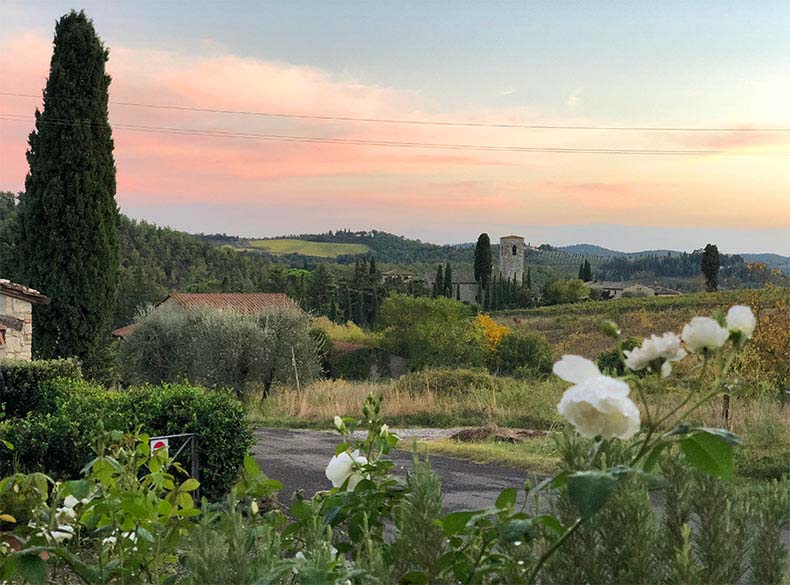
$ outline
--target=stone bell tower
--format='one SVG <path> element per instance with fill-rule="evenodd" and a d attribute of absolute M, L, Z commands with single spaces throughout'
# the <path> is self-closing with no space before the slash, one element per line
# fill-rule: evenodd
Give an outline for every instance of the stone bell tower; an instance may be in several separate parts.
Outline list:
<path fill-rule="evenodd" d="M 506 280 L 509 279 L 521 284 L 524 275 L 525 255 L 525 242 L 523 237 L 514 235 L 506 236 L 500 238 L 499 247 L 500 258 L 499 267 L 500 277 Z"/>

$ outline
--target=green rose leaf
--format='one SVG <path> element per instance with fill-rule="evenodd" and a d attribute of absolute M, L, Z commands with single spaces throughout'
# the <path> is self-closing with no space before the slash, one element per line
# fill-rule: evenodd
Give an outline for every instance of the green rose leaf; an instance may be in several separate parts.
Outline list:
<path fill-rule="evenodd" d="M 499 526 L 499 534 L 502 539 L 507 542 L 527 541 L 533 539 L 535 535 L 534 522 L 530 519 L 513 519 Z"/>
<path fill-rule="evenodd" d="M 517 496 L 517 492 L 516 488 L 505 488 L 500 494 L 497 499 L 495 504 L 498 509 L 502 510 L 511 509 L 515 505 Z"/>
<path fill-rule="evenodd" d="M 469 521 L 477 512 L 469 511 L 461 511 L 448 514 L 442 521 L 442 526 L 445 536 L 449 536 L 457 533 L 463 530 Z"/>
<path fill-rule="evenodd" d="M 583 518 L 591 516 L 603 507 L 616 490 L 618 480 L 609 473 L 598 471 L 586 471 L 584 472 L 577 472 L 569 476 L 567 480 L 567 489 L 569 497 Z"/>
<path fill-rule="evenodd" d="M 732 479 L 734 470 L 732 446 L 725 437 L 706 431 L 696 431 L 682 440 L 680 444 L 681 449 L 690 464 L 700 470 L 710 475 L 726 479 Z"/>
<path fill-rule="evenodd" d="M 16 561 L 16 567 L 19 575 L 34 585 L 40 585 L 46 583 L 48 578 L 48 574 L 46 562 L 37 555 L 31 554 L 21 554 Z"/>

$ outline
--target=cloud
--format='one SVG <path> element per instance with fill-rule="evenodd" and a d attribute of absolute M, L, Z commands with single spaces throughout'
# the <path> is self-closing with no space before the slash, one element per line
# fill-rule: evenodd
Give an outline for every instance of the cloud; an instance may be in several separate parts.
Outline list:
<path fill-rule="evenodd" d="M 112 45 L 108 67 L 111 73 L 111 117 L 115 136 L 119 201 L 124 209 L 161 209 L 172 206 L 185 216 L 210 208 L 204 220 L 216 222 L 213 231 L 234 231 L 240 209 L 251 209 L 244 225 L 258 224 L 275 233 L 296 232 L 324 223 L 325 228 L 343 226 L 342 217 L 353 218 L 357 226 L 386 224 L 392 231 L 468 229 L 482 231 L 499 224 L 628 223 L 650 225 L 778 227 L 790 222 L 790 172 L 781 157 L 647 157 L 498 152 L 273 141 L 132 131 L 123 127 L 129 124 L 241 133 L 276 134 L 374 141 L 570 148 L 678 148 L 678 140 L 698 148 L 773 148 L 774 137 L 756 133 L 668 136 L 592 132 L 385 124 L 236 115 L 125 106 L 121 102 L 324 116 L 584 125 L 596 123 L 576 115 L 560 117 L 524 108 L 481 107 L 436 115 L 438 107 L 416 93 L 338 76 L 313 67 L 234 55 L 221 46 L 206 42 L 198 53 Z M 0 72 L 14 85 L 3 90 L 38 94 L 45 83 L 51 51 L 51 32 L 25 31 L 0 37 Z M 21 189 L 27 169 L 24 152 L 37 100 L 0 96 L 0 112 L 28 115 L 27 123 L 0 121 L 0 189 Z M 568 99 L 568 107 L 579 105 L 580 87 Z M 282 229 L 271 229 L 273 218 L 283 224 Z"/>

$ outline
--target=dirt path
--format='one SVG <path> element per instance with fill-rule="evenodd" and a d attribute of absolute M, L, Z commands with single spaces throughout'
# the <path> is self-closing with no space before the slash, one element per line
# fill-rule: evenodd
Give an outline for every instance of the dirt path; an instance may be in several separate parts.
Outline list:
<path fill-rule="evenodd" d="M 260 428 L 255 431 L 256 443 L 252 451 L 265 475 L 282 482 L 285 486 L 281 498 L 283 502 L 288 502 L 294 490 L 302 489 L 308 498 L 317 491 L 328 489 L 332 486 L 324 475 L 324 470 L 339 441 L 339 435 L 333 432 Z M 470 461 L 435 455 L 429 459 L 433 468 L 441 479 L 447 510 L 476 509 L 493 505 L 501 490 L 507 487 L 521 487 L 529 472 L 492 464 L 477 464 Z M 390 458 L 395 462 L 397 474 L 402 476 L 412 463 L 411 454 L 407 451 L 392 451 Z M 424 433 L 414 432 L 402 433 L 402 445 L 407 445 L 411 438 L 438 438 L 453 431 L 427 429 Z"/>

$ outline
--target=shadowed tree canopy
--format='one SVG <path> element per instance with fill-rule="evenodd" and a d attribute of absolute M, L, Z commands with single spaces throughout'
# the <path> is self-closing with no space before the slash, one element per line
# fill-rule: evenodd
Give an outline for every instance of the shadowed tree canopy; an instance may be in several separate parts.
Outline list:
<path fill-rule="evenodd" d="M 492 269 L 492 257 L 490 239 L 487 233 L 482 233 L 479 237 L 475 246 L 474 261 L 474 275 L 475 281 L 480 283 L 483 289 L 487 289 Z"/>
<path fill-rule="evenodd" d="M 707 244 L 703 252 L 701 260 L 701 269 L 705 279 L 705 287 L 708 292 L 715 292 L 718 288 L 718 276 L 720 265 L 719 251 L 716 245 L 712 244 Z"/>
<path fill-rule="evenodd" d="M 118 228 L 119 214 L 115 199 L 116 185 L 112 132 L 108 122 L 108 90 L 110 79 L 105 70 L 108 53 L 85 13 L 72 11 L 57 21 L 49 76 L 43 94 L 43 112 L 36 111 L 36 128 L 30 135 L 27 155 L 29 170 L 20 204 L 19 246 L 20 278 L 51 297 L 51 305 L 34 307 L 33 354 L 42 358 L 76 356 L 90 367 L 95 365 L 110 329 L 118 284 L 119 268 Z"/>

